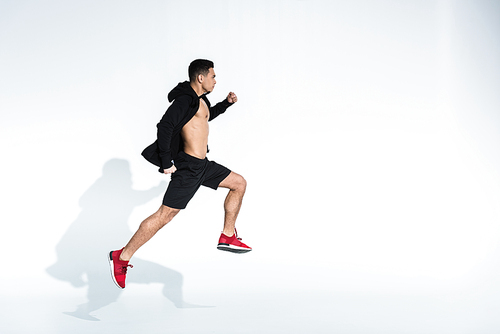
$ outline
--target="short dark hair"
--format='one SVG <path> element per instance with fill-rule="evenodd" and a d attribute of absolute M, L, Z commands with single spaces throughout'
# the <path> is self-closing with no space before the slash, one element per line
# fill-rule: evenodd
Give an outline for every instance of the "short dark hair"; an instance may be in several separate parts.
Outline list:
<path fill-rule="evenodd" d="M 204 59 L 197 59 L 193 61 L 192 61 L 189 67 L 188 71 L 190 82 L 194 82 L 196 80 L 197 76 L 201 74 L 206 76 L 208 74 L 209 70 L 209 69 L 214 67 L 214 63 L 212 61 Z"/>

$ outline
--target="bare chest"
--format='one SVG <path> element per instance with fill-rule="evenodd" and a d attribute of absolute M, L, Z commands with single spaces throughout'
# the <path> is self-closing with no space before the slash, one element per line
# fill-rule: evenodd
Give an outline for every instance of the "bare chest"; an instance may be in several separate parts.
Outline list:
<path fill-rule="evenodd" d="M 198 117 L 204 120 L 206 120 L 206 122 L 208 122 L 209 116 L 209 109 L 206 103 L 203 99 L 200 99 L 199 108 L 196 114 L 195 113 L 195 117 Z"/>
<path fill-rule="evenodd" d="M 203 133 L 208 131 L 209 110 L 207 105 L 203 99 L 200 99 L 199 107 L 197 112 L 183 128 L 184 135 L 187 135 L 189 133 L 197 132 L 201 131 Z"/>

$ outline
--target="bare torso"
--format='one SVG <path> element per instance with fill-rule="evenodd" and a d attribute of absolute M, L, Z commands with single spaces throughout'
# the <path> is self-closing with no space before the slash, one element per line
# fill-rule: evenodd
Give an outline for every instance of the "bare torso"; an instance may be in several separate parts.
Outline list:
<path fill-rule="evenodd" d="M 209 110 L 207 105 L 201 97 L 198 111 L 188 123 L 184 125 L 181 131 L 182 141 L 183 139 L 185 153 L 200 159 L 206 158 L 209 130 L 209 126 L 208 122 L 209 116 Z"/>

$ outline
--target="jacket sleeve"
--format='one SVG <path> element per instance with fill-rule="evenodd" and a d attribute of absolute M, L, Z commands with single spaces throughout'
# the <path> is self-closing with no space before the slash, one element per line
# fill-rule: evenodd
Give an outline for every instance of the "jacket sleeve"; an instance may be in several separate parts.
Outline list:
<path fill-rule="evenodd" d="M 227 99 L 224 99 L 224 100 L 218 103 L 212 107 L 210 107 L 210 114 L 209 121 L 211 121 L 221 114 L 225 112 L 227 108 L 231 106 L 233 103 L 228 102 Z"/>
<path fill-rule="evenodd" d="M 191 98 L 188 96 L 181 96 L 174 100 L 174 101 L 167 110 L 160 121 L 157 125 L 157 136 L 159 155 L 161 163 L 161 167 L 164 169 L 168 169 L 173 165 L 172 160 L 172 155 L 171 146 L 174 133 L 176 129 L 181 122 L 187 108 L 191 102 Z"/>

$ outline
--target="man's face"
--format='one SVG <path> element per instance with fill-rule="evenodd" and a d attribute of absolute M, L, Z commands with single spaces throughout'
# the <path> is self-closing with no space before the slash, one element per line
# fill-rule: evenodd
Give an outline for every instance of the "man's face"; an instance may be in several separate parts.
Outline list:
<path fill-rule="evenodd" d="M 214 88 L 216 83 L 215 76 L 216 76 L 213 68 L 210 68 L 208 74 L 205 76 L 203 76 L 202 88 L 206 93 L 211 92 L 212 92 Z"/>

